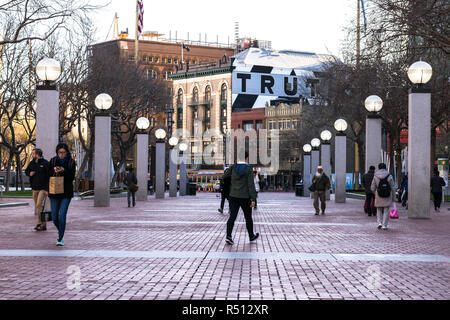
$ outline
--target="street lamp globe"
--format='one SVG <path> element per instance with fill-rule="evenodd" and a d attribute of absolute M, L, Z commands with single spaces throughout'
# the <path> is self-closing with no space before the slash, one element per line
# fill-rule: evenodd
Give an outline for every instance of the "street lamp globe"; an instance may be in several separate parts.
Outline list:
<path fill-rule="evenodd" d="M 155 135 L 157 139 L 162 140 L 166 137 L 166 131 L 164 129 L 160 128 L 161 129 L 156 130 Z"/>
<path fill-rule="evenodd" d="M 179 150 L 183 152 L 187 150 L 188 149 L 188 145 L 184 142 L 183 142 L 179 144 Z"/>
<path fill-rule="evenodd" d="M 409 78 L 412 83 L 417 84 L 424 84 L 428 82 L 431 78 L 432 76 L 432 67 L 426 62 L 422 61 L 418 61 L 418 62 L 413 63 L 409 68 L 407 72 Z"/>
<path fill-rule="evenodd" d="M 57 60 L 50 58 L 42 58 L 44 59 L 40 60 L 36 66 L 36 73 L 41 80 L 46 81 L 54 81 L 60 76 L 61 72 L 61 68 L 60 64 Z"/>
<path fill-rule="evenodd" d="M 306 144 L 303 146 L 303 150 L 306 154 L 307 153 L 311 152 L 312 148 L 310 144 Z"/>
<path fill-rule="evenodd" d="M 320 135 L 321 139 L 325 142 L 327 142 L 331 140 L 332 134 L 329 130 L 325 130 L 323 131 L 322 131 Z"/>
<path fill-rule="evenodd" d="M 136 124 L 137 128 L 141 130 L 145 130 L 148 129 L 149 125 L 150 125 L 149 120 L 145 117 L 141 117 L 137 119 Z"/>
<path fill-rule="evenodd" d="M 169 140 L 169 145 L 173 147 L 177 145 L 178 143 L 178 138 L 176 137 L 171 137 Z"/>
<path fill-rule="evenodd" d="M 98 95 L 97 96 L 95 99 L 95 106 L 100 110 L 108 110 L 111 106 L 113 102 L 112 97 L 109 95 L 105 93 L 102 93 Z"/>
<path fill-rule="evenodd" d="M 377 113 L 375 112 L 379 112 L 382 109 L 383 103 L 382 99 L 378 96 L 376 95 L 372 95 L 368 97 L 367 97 L 365 101 L 365 107 L 367 111 Z"/>
<path fill-rule="evenodd" d="M 347 122 L 343 119 L 337 119 L 334 124 L 334 128 L 339 132 L 344 132 L 347 128 L 348 127 Z"/>
<path fill-rule="evenodd" d="M 318 148 L 320 145 L 320 139 L 316 138 L 313 138 L 311 141 L 311 146 L 314 148 Z"/>

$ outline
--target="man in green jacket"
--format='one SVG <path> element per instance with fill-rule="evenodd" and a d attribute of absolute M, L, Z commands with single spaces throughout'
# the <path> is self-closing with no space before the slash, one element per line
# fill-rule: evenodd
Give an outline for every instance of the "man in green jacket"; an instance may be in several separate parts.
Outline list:
<path fill-rule="evenodd" d="M 255 205 L 255 202 L 257 195 L 254 184 L 253 173 L 253 169 L 248 163 L 248 151 L 245 154 L 245 162 L 238 161 L 237 163 L 229 167 L 225 172 L 222 178 L 223 179 L 231 176 L 231 185 L 229 197 L 230 216 L 227 222 L 227 230 L 226 243 L 231 245 L 234 244 L 232 237 L 232 232 L 236 218 L 240 207 L 243 210 L 250 241 L 254 241 L 259 237 L 259 233 L 254 234 L 253 231 L 252 209 Z"/>
<path fill-rule="evenodd" d="M 316 174 L 313 176 L 312 183 L 315 187 L 314 196 L 314 207 L 316 212 L 315 215 L 319 215 L 319 200 L 320 198 L 322 214 L 325 215 L 326 203 L 326 191 L 330 189 L 330 181 L 327 175 L 323 171 L 322 166 L 318 166 Z"/>

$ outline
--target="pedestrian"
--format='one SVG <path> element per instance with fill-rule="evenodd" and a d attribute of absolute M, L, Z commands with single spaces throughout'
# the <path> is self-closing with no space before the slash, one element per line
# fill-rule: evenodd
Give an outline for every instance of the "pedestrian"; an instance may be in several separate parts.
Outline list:
<path fill-rule="evenodd" d="M 373 192 L 371 190 L 372 181 L 374 176 L 375 171 L 375 167 L 374 166 L 370 166 L 368 172 L 363 175 L 362 179 L 362 183 L 365 190 L 366 198 L 365 205 L 366 203 L 367 212 L 368 216 L 374 216 L 377 214 L 374 210 L 374 205 L 375 196 Z"/>
<path fill-rule="evenodd" d="M 224 206 L 225 204 L 225 200 L 228 200 L 229 202 L 229 198 L 231 183 L 231 177 L 226 177 L 228 178 L 222 178 L 220 181 L 221 201 L 220 208 L 217 210 L 221 213 L 223 213 Z"/>
<path fill-rule="evenodd" d="M 255 206 L 253 208 L 255 211 L 257 208 L 257 197 L 260 190 L 260 184 L 259 184 L 260 182 L 259 177 L 257 171 L 254 171 L 254 183 L 257 196 L 256 195 L 255 202 Z"/>
<path fill-rule="evenodd" d="M 402 203 L 402 207 L 406 207 L 407 210 L 408 191 L 408 175 L 403 175 L 403 177 L 401 187 L 401 195 L 400 199 Z"/>
<path fill-rule="evenodd" d="M 64 192 L 60 194 L 53 194 L 49 193 L 49 197 L 51 202 L 52 220 L 58 231 L 58 235 L 57 246 L 64 246 L 63 239 L 66 227 L 66 218 L 69 205 L 74 195 L 73 188 L 73 182 L 75 177 L 76 164 L 66 143 L 59 143 L 56 148 L 57 155 L 50 160 L 49 165 L 49 173 L 50 177 L 55 176 L 63 176 L 64 184 Z"/>
<path fill-rule="evenodd" d="M 135 193 L 137 190 L 137 178 L 135 174 L 134 173 L 134 169 L 130 166 L 127 170 L 128 172 L 125 177 L 124 179 L 124 183 L 127 187 L 127 195 L 128 207 L 130 207 L 131 203 L 130 198 L 132 198 L 132 206 L 135 207 Z"/>
<path fill-rule="evenodd" d="M 442 189 L 445 185 L 445 180 L 441 177 L 439 176 L 439 172 L 435 167 L 434 171 L 433 176 L 430 183 L 431 189 L 431 193 L 433 194 L 434 206 L 436 212 L 440 212 L 440 205 L 442 201 Z"/>
<path fill-rule="evenodd" d="M 394 181 L 392 177 L 389 172 L 388 172 L 384 163 L 380 163 L 372 181 L 371 189 L 375 196 L 375 206 L 377 209 L 377 215 L 378 229 L 388 230 L 387 229 L 389 218 L 389 209 L 392 204 L 394 196 Z"/>
<path fill-rule="evenodd" d="M 245 154 L 245 161 L 239 161 L 235 164 L 229 167 L 225 172 L 222 178 L 223 179 L 231 176 L 231 185 L 229 198 L 230 214 L 227 224 L 227 228 L 226 243 L 231 245 L 234 244 L 232 237 L 232 232 L 236 218 L 240 208 L 242 208 L 246 222 L 246 226 L 250 240 L 253 241 L 259 237 L 259 233 L 254 234 L 253 230 L 252 209 L 255 205 L 255 201 L 257 196 L 254 183 L 252 167 L 248 163 L 248 151 Z"/>
<path fill-rule="evenodd" d="M 325 214 L 326 204 L 326 191 L 330 189 L 330 182 L 329 178 L 323 171 L 322 166 L 318 166 L 317 171 L 313 177 L 312 181 L 312 185 L 314 185 L 314 207 L 316 212 L 315 215 L 319 215 L 319 200 L 320 198 L 322 214 L 323 215 Z"/>
<path fill-rule="evenodd" d="M 43 158 L 43 154 L 41 149 L 37 148 L 32 150 L 32 160 L 29 164 L 25 171 L 25 174 L 30 177 L 30 183 L 32 191 L 32 194 L 35 205 L 35 213 L 37 216 L 37 224 L 33 230 L 40 231 L 46 231 L 46 221 L 41 221 L 41 213 L 43 210 L 46 198 L 48 196 L 49 184 L 49 162 Z"/>

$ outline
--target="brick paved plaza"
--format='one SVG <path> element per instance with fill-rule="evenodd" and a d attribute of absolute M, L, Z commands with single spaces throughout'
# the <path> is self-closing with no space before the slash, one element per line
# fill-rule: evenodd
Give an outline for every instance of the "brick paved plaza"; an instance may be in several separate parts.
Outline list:
<path fill-rule="evenodd" d="M 262 235 L 254 244 L 248 241 L 242 211 L 235 226 L 233 247 L 225 244 L 225 225 L 228 215 L 217 213 L 220 199 L 214 194 L 202 193 L 195 196 L 160 199 L 149 198 L 147 202 L 138 202 L 136 208 L 127 208 L 126 198 L 111 198 L 111 208 L 93 208 L 93 200 L 73 200 L 69 208 L 64 247 L 55 247 L 57 235 L 54 225 L 49 224 L 46 232 L 33 232 L 35 221 L 32 199 L 22 199 L 30 205 L 10 208 L 0 208 L 0 299 L 228 299 L 450 299 L 450 214 L 448 202 L 444 204 L 439 214 L 433 211 L 431 220 L 409 220 L 405 211 L 400 209 L 400 220 L 390 220 L 388 231 L 377 230 L 376 218 L 362 214 L 362 200 L 348 199 L 346 204 L 336 204 L 330 200 L 325 216 L 315 216 L 311 198 L 296 197 L 291 193 L 260 193 L 258 209 L 254 214 L 255 230 Z"/>

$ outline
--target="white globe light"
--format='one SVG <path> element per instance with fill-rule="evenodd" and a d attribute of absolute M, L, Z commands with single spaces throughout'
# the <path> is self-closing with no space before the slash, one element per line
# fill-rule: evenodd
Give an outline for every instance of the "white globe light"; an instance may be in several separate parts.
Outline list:
<path fill-rule="evenodd" d="M 327 141 L 331 140 L 332 134 L 329 130 L 325 130 L 321 132 L 320 136 L 323 141 L 327 142 Z"/>
<path fill-rule="evenodd" d="M 112 97 L 109 95 L 105 93 L 102 93 L 98 95 L 97 96 L 95 99 L 95 105 L 98 109 L 103 110 L 108 110 L 111 106 L 113 102 Z"/>
<path fill-rule="evenodd" d="M 146 130 L 149 126 L 150 125 L 149 120 L 145 117 L 141 117 L 137 119 L 136 124 L 137 128 L 141 130 Z"/>
<path fill-rule="evenodd" d="M 372 95 L 368 97 L 367 97 L 365 101 L 365 108 L 370 112 L 378 112 L 382 109 L 383 103 L 382 99 L 378 96 L 376 95 Z"/>
<path fill-rule="evenodd" d="M 157 131 L 156 129 L 155 135 L 157 139 L 161 140 L 165 138 L 166 136 L 166 131 L 163 129 L 158 129 Z"/>
<path fill-rule="evenodd" d="M 179 147 L 180 151 L 184 152 L 185 151 L 187 150 L 188 146 L 186 143 L 182 142 L 183 143 L 180 143 Z"/>
<path fill-rule="evenodd" d="M 413 63 L 409 68 L 407 72 L 409 78 L 412 83 L 417 84 L 424 84 L 428 82 L 431 78 L 432 76 L 432 67 L 427 63 L 423 61 L 420 61 Z"/>
<path fill-rule="evenodd" d="M 45 58 L 41 60 L 37 64 L 36 68 L 36 72 L 39 78 L 44 81 L 54 81 L 60 76 L 61 72 L 61 68 L 60 64 L 57 60 L 50 58 Z"/>
<path fill-rule="evenodd" d="M 334 124 L 334 128 L 339 132 L 343 132 L 347 129 L 348 125 L 346 121 L 343 119 L 337 119 Z"/>
<path fill-rule="evenodd" d="M 178 138 L 176 137 L 171 137 L 169 140 L 169 145 L 174 146 L 178 144 Z"/>
<path fill-rule="evenodd" d="M 303 150 L 306 154 L 307 153 L 311 152 L 312 148 L 310 144 L 306 144 L 303 146 Z"/>
<path fill-rule="evenodd" d="M 311 146 L 315 148 L 316 148 L 320 146 L 320 140 L 317 138 L 315 138 L 311 140 Z"/>

